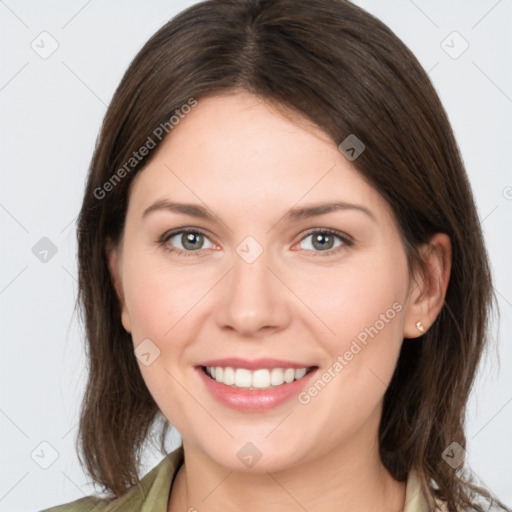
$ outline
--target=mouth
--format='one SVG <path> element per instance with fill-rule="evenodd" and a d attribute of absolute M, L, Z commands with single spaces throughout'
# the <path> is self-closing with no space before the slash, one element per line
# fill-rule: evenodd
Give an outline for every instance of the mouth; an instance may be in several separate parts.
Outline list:
<path fill-rule="evenodd" d="M 250 360 L 238 358 L 229 358 L 204 361 L 195 366 L 197 372 L 206 389 L 215 400 L 228 407 L 243 412 L 265 412 L 280 405 L 287 403 L 299 394 L 309 383 L 320 367 L 297 362 L 265 358 L 254 360 Z"/>
<path fill-rule="evenodd" d="M 258 368 L 253 370 L 246 368 L 237 368 L 230 366 L 200 366 L 201 370 L 211 379 L 221 384 L 235 388 L 249 390 L 253 391 L 279 387 L 302 379 L 317 368 L 316 366 L 302 367 L 298 368 L 288 367 Z"/>

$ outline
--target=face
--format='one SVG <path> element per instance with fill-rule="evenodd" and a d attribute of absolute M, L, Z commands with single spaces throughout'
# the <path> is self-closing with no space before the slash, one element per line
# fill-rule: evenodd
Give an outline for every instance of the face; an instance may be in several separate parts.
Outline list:
<path fill-rule="evenodd" d="M 262 100 L 244 93 L 204 98 L 172 131 L 146 168 L 133 181 L 122 241 L 109 256 L 122 306 L 122 324 L 131 333 L 144 381 L 162 412 L 183 437 L 183 443 L 222 466 L 236 470 L 274 471 L 359 447 L 377 438 L 383 396 L 394 371 L 404 335 L 411 287 L 407 261 L 396 224 L 383 198 L 357 173 L 329 136 L 313 126 L 290 121 Z M 323 207 L 336 202 L 338 208 Z"/>

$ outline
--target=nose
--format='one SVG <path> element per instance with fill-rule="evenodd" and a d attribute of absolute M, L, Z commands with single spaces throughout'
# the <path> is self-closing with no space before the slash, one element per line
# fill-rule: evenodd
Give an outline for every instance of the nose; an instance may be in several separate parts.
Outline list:
<path fill-rule="evenodd" d="M 291 313 L 289 300 L 292 294 L 286 287 L 272 264 L 264 251 L 256 260 L 250 263 L 246 261 L 235 252 L 232 269 L 222 281 L 220 297 L 216 311 L 216 321 L 219 328 L 236 332 L 239 336 L 252 338 L 256 337 L 267 336 L 274 331 L 277 332 L 285 328 L 290 323 Z"/>

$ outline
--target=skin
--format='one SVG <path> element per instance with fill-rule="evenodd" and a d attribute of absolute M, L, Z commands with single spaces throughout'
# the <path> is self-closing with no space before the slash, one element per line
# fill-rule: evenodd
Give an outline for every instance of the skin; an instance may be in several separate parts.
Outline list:
<path fill-rule="evenodd" d="M 395 481 L 381 463 L 378 452 L 378 429 L 384 394 L 395 368 L 403 339 L 421 336 L 415 324 L 419 319 L 427 331 L 442 307 L 450 272 L 451 251 L 449 237 L 437 233 L 422 250 L 426 265 L 411 274 L 397 226 L 384 199 L 361 177 L 325 132 L 301 119 L 290 120 L 262 99 L 244 92 L 206 98 L 171 132 L 145 169 L 136 176 L 131 189 L 124 233 L 119 246 L 109 248 L 109 262 L 121 305 L 123 327 L 132 334 L 134 347 L 149 338 L 161 353 L 148 367 L 138 362 L 147 387 L 165 416 L 181 434 L 186 458 L 173 487 L 167 511 L 210 510 L 325 511 L 403 510 L 405 499 L 405 483 Z M 402 308 L 306 406 L 293 399 L 267 412 L 238 412 L 218 402 L 205 387 L 194 366 L 203 360 L 226 357 L 286 359 L 318 366 L 320 375 L 349 349 L 352 341 L 398 302 Z M 374 218 L 356 209 L 343 209 L 314 217 L 289 221 L 282 217 L 290 208 L 331 201 L 343 201 L 368 208 Z M 143 218 L 143 211 L 160 199 L 206 206 L 217 218 L 211 221 L 159 208 Z M 181 234 L 159 244 L 162 235 L 175 228 L 202 228 L 207 236 L 193 241 L 199 249 L 188 249 L 189 257 L 167 251 L 170 246 L 186 251 Z M 332 247 L 338 252 L 326 256 L 307 230 L 337 229 L 355 240 L 351 247 L 335 236 Z M 235 250 L 248 235 L 254 238 L 264 251 L 253 263 L 246 262 Z M 236 454 L 248 442 L 255 444 L 263 456 L 251 469 L 244 466 Z"/>

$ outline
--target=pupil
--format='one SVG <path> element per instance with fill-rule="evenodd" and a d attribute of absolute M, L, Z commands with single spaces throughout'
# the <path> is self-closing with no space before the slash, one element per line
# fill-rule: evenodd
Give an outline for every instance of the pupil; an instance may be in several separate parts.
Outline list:
<path fill-rule="evenodd" d="M 313 243 L 315 246 L 315 242 L 320 242 L 320 244 L 317 248 L 324 249 L 328 249 L 332 248 L 333 237 L 330 235 L 318 234 L 314 239 Z"/>
<path fill-rule="evenodd" d="M 196 243 L 194 246 L 194 239 L 199 239 L 200 242 L 200 240 L 201 234 L 189 233 L 183 235 L 182 240 L 183 246 L 188 249 L 199 249 L 201 244 L 196 241 Z"/>

